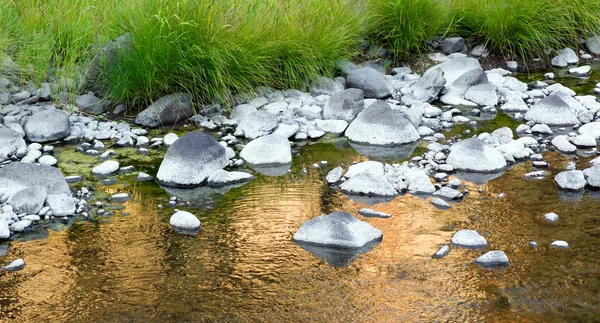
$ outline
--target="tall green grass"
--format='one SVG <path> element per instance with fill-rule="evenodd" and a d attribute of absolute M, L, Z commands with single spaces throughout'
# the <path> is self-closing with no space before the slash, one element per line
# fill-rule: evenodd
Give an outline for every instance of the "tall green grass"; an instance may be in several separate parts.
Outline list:
<path fill-rule="evenodd" d="M 426 47 L 428 41 L 444 33 L 450 25 L 451 11 L 450 4 L 445 0 L 370 0 L 367 7 L 367 18 L 366 33 L 370 41 L 384 45 L 392 50 L 396 57 L 405 58 L 410 55 L 419 52 Z"/>

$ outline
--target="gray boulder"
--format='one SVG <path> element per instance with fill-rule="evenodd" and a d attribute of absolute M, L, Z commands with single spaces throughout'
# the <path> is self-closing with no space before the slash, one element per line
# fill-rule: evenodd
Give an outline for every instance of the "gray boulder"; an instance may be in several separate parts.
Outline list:
<path fill-rule="evenodd" d="M 150 106 L 138 114 L 135 120 L 135 124 L 143 125 L 147 127 L 157 127 L 165 125 L 171 125 L 189 119 L 194 113 L 191 99 L 186 93 L 177 93 L 165 96 L 157 100 Z"/>
<path fill-rule="evenodd" d="M 108 107 L 108 102 L 99 98 L 94 95 L 90 93 L 91 94 L 80 95 L 76 96 L 75 101 L 76 99 L 76 104 L 80 111 L 86 113 L 96 115 L 102 114 Z"/>
<path fill-rule="evenodd" d="M 364 108 L 364 92 L 360 89 L 353 88 L 345 90 L 334 93 L 329 100 L 323 107 L 323 119 L 337 119 L 351 122 Z"/>
<path fill-rule="evenodd" d="M 322 77 L 312 82 L 309 87 L 309 92 L 312 96 L 327 95 L 333 95 L 333 94 L 344 90 L 344 85 L 331 79 L 327 77 Z"/>
<path fill-rule="evenodd" d="M 585 46 L 587 50 L 591 53 L 596 55 L 600 55 L 600 36 L 596 35 L 588 38 L 585 41 Z"/>
<path fill-rule="evenodd" d="M 404 116 L 401 110 L 391 108 L 387 102 L 379 101 L 374 103 L 358 115 L 356 119 L 350 124 L 345 133 L 349 140 L 358 143 L 381 146 L 393 146 L 418 141 L 420 137 L 416 129 Z"/>
<path fill-rule="evenodd" d="M 24 128 L 27 139 L 32 142 L 46 142 L 64 139 L 70 134 L 70 122 L 68 116 L 62 111 L 54 109 L 48 109 L 34 114 L 26 121 Z"/>
<path fill-rule="evenodd" d="M 465 93 L 465 99 L 475 103 L 481 106 L 494 106 L 498 104 L 498 97 L 496 89 L 493 85 L 489 84 L 479 84 L 469 88 Z"/>
<path fill-rule="evenodd" d="M 372 68 L 368 67 L 363 67 L 349 72 L 346 78 L 347 86 L 350 88 L 354 88 L 363 89 L 365 97 L 380 99 L 385 98 L 391 95 L 391 86 L 383 74 Z"/>
<path fill-rule="evenodd" d="M 240 157 L 248 163 L 252 165 L 271 166 L 291 164 L 292 160 L 290 143 L 286 137 L 278 134 L 273 134 L 265 136 L 253 140 L 244 147 L 240 153 Z"/>
<path fill-rule="evenodd" d="M 162 185 L 179 187 L 196 186 L 201 185 L 214 171 L 222 169 L 228 165 L 228 160 L 225 148 L 218 143 L 212 136 L 202 132 L 189 132 L 177 140 L 169 148 L 159 168 L 156 178 Z"/>
<path fill-rule="evenodd" d="M 444 77 L 446 80 L 446 84 L 447 86 L 451 84 L 464 74 L 474 69 L 483 70 L 478 60 L 474 58 L 464 57 L 456 57 L 448 60 L 442 63 L 437 65 L 436 67 L 441 69 L 444 73 Z"/>
<path fill-rule="evenodd" d="M 451 240 L 452 244 L 460 247 L 477 249 L 479 248 L 483 248 L 487 246 L 487 242 L 485 238 L 477 233 L 475 230 L 458 230 L 453 236 Z"/>
<path fill-rule="evenodd" d="M 64 216 L 73 214 L 75 211 L 75 203 L 67 183 L 60 170 L 54 167 L 23 163 L 19 162 L 13 162 L 0 169 L 0 195 L 12 196 L 25 188 L 36 187 L 42 187 L 47 191 L 45 205 L 49 207 L 52 212 L 55 216 Z"/>
<path fill-rule="evenodd" d="M 271 133 L 277 126 L 277 121 L 276 117 L 272 114 L 263 110 L 261 110 L 252 113 L 245 117 L 240 123 L 237 128 L 236 132 L 241 133 L 248 139 L 254 139 L 260 137 L 265 136 Z"/>
<path fill-rule="evenodd" d="M 7 202 L 9 205 L 13 206 L 13 211 L 18 214 L 22 213 L 33 214 L 37 214 L 42 208 L 46 199 L 47 193 L 45 188 L 41 186 L 31 186 L 23 189 L 17 192 L 10 197 Z"/>
<path fill-rule="evenodd" d="M 588 186 L 596 189 L 600 188 L 600 164 L 597 164 L 589 168 L 583 170 L 583 173 L 586 180 Z"/>
<path fill-rule="evenodd" d="M 480 139 L 476 138 L 470 138 L 457 143 L 451 147 L 451 152 L 447 155 L 446 163 L 458 170 L 472 172 L 497 172 L 503 170 L 507 165 L 506 161 L 500 152 L 493 147 L 487 144 Z"/>
<path fill-rule="evenodd" d="M 444 103 L 452 105 L 459 105 L 476 106 L 477 104 L 466 100 L 465 97 L 466 92 L 472 87 L 479 85 L 488 83 L 487 75 L 480 69 L 475 68 L 467 71 L 451 83 L 446 83 L 446 93 L 439 98 Z M 482 100 L 481 98 L 477 98 Z"/>
<path fill-rule="evenodd" d="M 444 72 L 441 69 L 434 66 L 426 71 L 421 78 L 418 79 L 416 83 L 411 86 L 407 94 L 402 99 L 405 104 L 411 105 L 417 102 L 432 102 L 437 100 L 439 94 L 446 84 L 446 80 L 444 76 Z"/>
<path fill-rule="evenodd" d="M 559 95 L 552 94 L 534 104 L 524 116 L 525 120 L 533 121 L 537 123 L 543 123 L 552 126 L 570 126 L 579 124 L 579 121 L 575 112 Z"/>
<path fill-rule="evenodd" d="M 562 190 L 573 191 L 583 190 L 587 184 L 583 171 L 579 170 L 572 170 L 566 171 L 560 173 L 555 176 L 554 181 L 558 187 Z"/>
<path fill-rule="evenodd" d="M 374 228 L 369 224 L 359 220 L 351 214 L 346 212 L 334 212 L 327 215 L 322 215 L 316 218 L 304 222 L 293 236 L 293 241 L 326 246 L 346 248 L 360 248 L 372 241 L 380 240 L 383 235 L 381 230 Z"/>
<path fill-rule="evenodd" d="M 451 38 L 446 38 L 439 42 L 438 46 L 440 50 L 447 54 L 450 54 L 462 51 L 465 46 L 465 40 L 461 37 L 449 37 Z"/>
<path fill-rule="evenodd" d="M 0 160 L 3 160 L 7 158 L 7 156 L 16 154 L 20 150 L 26 149 L 26 144 L 21 135 L 17 132 L 9 128 L 4 127 L 0 127 Z"/>
<path fill-rule="evenodd" d="M 384 177 L 378 176 L 369 172 L 362 172 L 349 179 L 340 186 L 342 192 L 349 194 L 382 197 L 389 197 L 398 195 L 397 191 L 394 188 Z"/>

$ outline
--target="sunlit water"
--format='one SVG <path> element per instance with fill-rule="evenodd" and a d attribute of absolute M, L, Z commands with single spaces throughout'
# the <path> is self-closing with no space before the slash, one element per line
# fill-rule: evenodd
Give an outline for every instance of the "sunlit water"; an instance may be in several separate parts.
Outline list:
<path fill-rule="evenodd" d="M 544 154 L 552 174 L 545 179 L 525 179 L 522 175 L 533 170 L 531 162 L 516 164 L 501 177 L 482 185 L 464 182 L 470 194 L 450 210 L 437 210 L 427 199 L 405 194 L 389 202 L 369 206 L 353 200 L 325 184 L 324 177 L 336 165 L 366 160 L 342 139 L 328 138 L 319 143 L 298 147 L 291 173 L 278 177 L 258 176 L 253 182 L 208 199 L 194 200 L 191 206 L 176 207 L 195 213 L 202 222 L 202 230 L 194 237 L 174 232 L 168 222 L 173 208 L 157 209 L 158 204 L 166 205 L 170 195 L 154 183 L 136 183 L 134 174 L 120 175 L 118 184 L 103 186 L 90 176 L 76 186 L 85 185 L 106 193 L 129 192 L 134 198 L 122 204 L 114 204 L 115 213 L 112 217 L 93 216 L 97 220 L 50 225 L 12 241 L 3 262 L 23 257 L 27 265 L 24 270 L 14 273 L 0 273 L 0 320 L 12 322 L 418 322 L 527 322 L 600 321 L 600 193 L 591 191 L 569 194 L 559 193 L 551 180 L 573 157 L 550 152 Z M 305 220 L 337 210 L 348 211 L 384 232 L 381 243 L 346 266 L 335 266 L 296 245 L 290 238 Z M 459 229 L 475 229 L 487 238 L 489 247 L 484 250 L 467 250 L 455 248 L 443 260 L 430 257 Z M 57 154 L 61 170 L 67 175 L 79 175 L 98 162 L 95 158 L 73 153 L 75 147 L 62 147 Z M 164 151 L 146 157 L 135 154 L 135 150 L 120 150 L 118 158 L 123 166 L 130 165 L 154 175 Z M 512 263 L 506 270 L 485 270 L 472 262 L 488 250 L 504 250 Z M 507 115 L 499 114 L 495 120 L 482 123 L 477 132 L 492 130 L 504 125 L 516 126 Z M 362 218 L 357 212 L 365 206 L 391 214 L 390 219 Z M 566 240 L 571 248 L 566 250 L 553 249 L 549 245 L 553 240 Z M 560 220 L 552 225 L 541 218 L 547 211 L 559 214 Z M 591 157 L 584 157 L 578 164 L 579 169 L 588 168 Z M 310 165 L 327 159 L 329 166 L 316 169 Z M 539 242 L 539 248 L 529 248 L 529 241 Z M 457 127 L 452 133 L 462 133 L 466 128 Z M 419 146 L 414 154 L 424 151 Z"/>

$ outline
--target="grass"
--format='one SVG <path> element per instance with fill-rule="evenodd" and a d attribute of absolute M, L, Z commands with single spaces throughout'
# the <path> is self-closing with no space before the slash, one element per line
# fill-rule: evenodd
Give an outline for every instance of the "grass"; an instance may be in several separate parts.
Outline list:
<path fill-rule="evenodd" d="M 450 25 L 451 9 L 448 2 L 444 0 L 370 0 L 368 6 L 366 33 L 371 42 L 384 45 L 391 49 L 396 57 L 405 58 L 426 48 L 428 41 L 444 33 Z"/>
<path fill-rule="evenodd" d="M 43 82 L 57 82 L 65 90 L 82 92 L 85 88 L 75 87 L 86 73 L 93 58 L 108 41 L 125 34 L 131 37 L 130 45 L 116 52 L 117 59 L 103 62 L 103 74 L 93 87 L 99 94 L 115 101 L 142 107 L 163 95 L 178 92 L 188 92 L 196 103 L 226 102 L 233 94 L 250 92 L 261 85 L 277 88 L 304 88 L 308 81 L 321 75 L 334 75 L 337 60 L 356 58 L 364 41 L 391 49 L 399 61 L 427 49 L 427 42 L 438 37 L 461 35 L 509 57 L 543 56 L 546 49 L 557 50 L 567 46 L 577 47 L 577 36 L 586 37 L 600 32 L 600 1 L 592 0 L 224 0 L 0 0 L 0 59 L 7 54 L 21 66 L 22 81 Z"/>

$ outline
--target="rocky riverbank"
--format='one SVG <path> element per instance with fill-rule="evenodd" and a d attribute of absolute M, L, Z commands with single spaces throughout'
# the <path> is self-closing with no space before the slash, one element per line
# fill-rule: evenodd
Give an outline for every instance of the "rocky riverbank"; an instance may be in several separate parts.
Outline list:
<path fill-rule="evenodd" d="M 548 176 L 544 169 L 550 167 L 542 155 L 546 150 L 556 150 L 575 159 L 575 153 L 586 156 L 597 154 L 597 140 L 600 136 L 600 103 L 594 93 L 600 93 L 600 86 L 588 95 L 581 95 L 555 81 L 553 73 L 527 84 L 514 77 L 510 70 L 499 68 L 484 70 L 476 58 L 460 53 L 464 46 L 449 46 L 454 53 L 429 55 L 442 63 L 432 66 L 419 76 L 406 67 L 392 68 L 390 76 L 367 64 L 356 66 L 348 62 L 342 64 L 343 75 L 334 79 L 322 78 L 311 84 L 307 92 L 258 88 L 254 97 L 240 96 L 230 111 L 219 105 L 205 107 L 196 115 L 190 98 L 182 93 L 165 96 L 138 114 L 133 125 L 123 122 L 107 121 L 106 102 L 92 94 L 75 96 L 53 92 L 52 84 L 30 89 L 2 78 L 0 85 L 0 168 L 0 239 L 9 239 L 49 221 L 69 221 L 75 217 L 83 219 L 111 212 L 108 206 L 125 202 L 132 197 L 124 193 L 113 194 L 106 202 L 96 201 L 95 191 L 79 183 L 91 175 L 105 185 L 115 184 L 114 174 L 133 173 L 138 181 L 156 180 L 172 197 L 167 206 L 184 207 L 200 196 L 209 196 L 252 181 L 257 173 L 269 176 L 280 176 L 290 171 L 295 147 L 325 137 L 345 136 L 355 150 L 371 160 L 351 165 L 331 165 L 325 160 L 311 167 L 331 169 L 323 181 L 358 201 L 373 205 L 406 194 L 432 196 L 431 203 L 441 209 L 448 209 L 471 193 L 463 188 L 462 180 L 479 184 L 502 176 L 502 172 L 516 163 L 531 161 L 537 170 L 525 176 L 535 178 Z M 344 234 L 363 224 L 348 213 L 334 213 L 303 228 L 293 238 L 301 243 L 352 248 L 365 252 L 364 246 L 382 237 L 378 235 Z M 590 167 L 573 164 L 554 178 L 558 190 L 575 191 L 600 187 L 600 169 L 593 160 Z M 55 147 L 77 144 L 75 152 L 98 161 L 89 172 L 65 177 L 56 166 L 69 161 L 54 155 Z M 116 158 L 121 150 L 143 157 L 159 151 L 160 165 L 153 175 L 136 171 L 136 165 L 122 165 Z M 553 62 L 555 66 L 572 65 L 568 72 L 574 77 L 587 77 L 592 67 L 574 65 L 592 57 L 565 48 Z M 475 135 L 479 120 L 493 120 L 498 113 L 507 114 L 522 124 L 515 128 L 502 127 Z M 185 233 L 196 234 L 200 224 L 181 211 L 174 214 L 171 224 Z M 481 265 L 507 265 L 508 259 L 502 251 L 493 251 L 476 260 Z M 155 136 L 152 128 L 182 124 L 198 130 Z M 462 236 L 458 231 L 453 246 L 469 246 L 481 238 L 475 233 Z M 447 136 L 447 131 L 459 125 L 470 127 L 458 136 Z M 356 250 L 340 261 L 339 253 L 334 264 L 345 264 L 357 254 Z M 450 249 L 445 247 L 435 257 L 447 255 Z M 327 258 L 313 247 L 306 249 Z M 518 69 L 512 61 L 507 68 Z M 415 155 L 418 146 L 424 153 Z M 121 107 L 111 113 L 123 113 Z M 373 227 L 364 230 L 377 233 Z"/>

